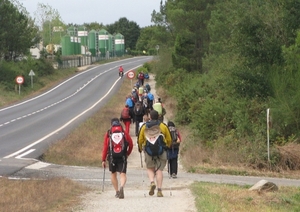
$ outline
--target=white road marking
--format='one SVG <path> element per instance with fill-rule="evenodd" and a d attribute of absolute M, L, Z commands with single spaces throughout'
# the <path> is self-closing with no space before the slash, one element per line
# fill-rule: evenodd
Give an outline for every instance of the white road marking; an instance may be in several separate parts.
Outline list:
<path fill-rule="evenodd" d="M 57 133 L 68 126 L 69 125 L 74 121 L 86 113 L 91 110 L 95 107 L 109 94 L 116 84 L 121 78 L 118 78 L 111 87 L 105 95 L 89 108 L 73 118 L 73 119 L 70 120 L 62 126 L 54 131 L 45 136 L 38 140 L 23 148 L 18 151 L 13 153 L 9 155 L 4 157 L 4 158 L 8 158 L 15 157 L 15 156 L 20 154 L 20 153 L 25 151 L 30 148 L 40 143 L 46 139 Z M 133 68 L 131 69 L 135 69 L 141 66 L 142 65 L 139 65 Z M 127 73 L 126 71 L 125 73 Z"/>
<path fill-rule="evenodd" d="M 39 162 L 41 161 L 38 162 L 33 164 L 26 167 L 26 169 L 31 169 L 36 170 L 47 167 L 50 165 L 51 165 L 51 164 L 43 162 Z"/>
<path fill-rule="evenodd" d="M 29 154 L 34 151 L 35 151 L 35 149 L 31 149 L 26 152 L 20 155 L 19 155 L 16 157 L 14 158 L 20 159 L 24 156 Z"/>

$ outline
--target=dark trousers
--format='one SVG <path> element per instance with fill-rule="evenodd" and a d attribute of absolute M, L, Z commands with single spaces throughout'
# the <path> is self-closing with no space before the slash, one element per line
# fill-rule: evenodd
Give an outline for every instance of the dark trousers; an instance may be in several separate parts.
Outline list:
<path fill-rule="evenodd" d="M 176 174 L 177 176 L 178 168 L 178 157 L 170 159 L 168 159 L 169 166 L 168 170 L 169 168 L 169 175 Z"/>
<path fill-rule="evenodd" d="M 135 117 L 135 131 L 136 137 L 138 135 L 139 131 L 139 123 L 142 122 L 143 122 L 143 115 L 139 116 L 137 114 Z"/>

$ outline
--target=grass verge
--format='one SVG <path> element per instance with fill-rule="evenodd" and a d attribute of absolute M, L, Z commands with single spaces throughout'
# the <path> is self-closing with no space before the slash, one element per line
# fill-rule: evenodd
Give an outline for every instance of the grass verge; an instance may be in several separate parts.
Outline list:
<path fill-rule="evenodd" d="M 196 206 L 198 211 L 205 212 L 233 211 L 244 212 L 253 212 L 262 211 L 283 212 L 300 211 L 300 196 L 299 194 L 300 188 L 290 187 L 280 187 L 277 192 L 265 192 L 249 191 L 247 186 L 243 186 L 223 184 L 219 184 L 200 182 L 202 183 L 195 183 L 191 185 L 192 192 L 196 198 Z"/>
<path fill-rule="evenodd" d="M 0 211 L 12 211 L 16 212 L 20 211 L 40 212 L 43 211 L 47 212 L 68 211 L 73 211 L 73 207 L 77 205 L 78 201 L 80 201 L 80 196 L 89 191 L 89 189 L 83 186 L 68 179 L 62 178 L 55 178 L 47 180 L 10 180 L 6 178 L 0 178 L 0 197 Z"/>

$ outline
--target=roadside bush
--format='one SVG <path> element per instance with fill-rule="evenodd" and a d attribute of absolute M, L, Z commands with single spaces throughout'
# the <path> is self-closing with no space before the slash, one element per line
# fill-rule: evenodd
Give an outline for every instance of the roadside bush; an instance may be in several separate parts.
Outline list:
<path fill-rule="evenodd" d="M 0 64 L 0 82 L 6 90 L 14 90 L 16 84 L 15 80 L 16 76 L 20 75 L 24 75 L 22 74 L 22 70 L 17 66 L 15 62 L 11 62 L 1 61 Z"/>

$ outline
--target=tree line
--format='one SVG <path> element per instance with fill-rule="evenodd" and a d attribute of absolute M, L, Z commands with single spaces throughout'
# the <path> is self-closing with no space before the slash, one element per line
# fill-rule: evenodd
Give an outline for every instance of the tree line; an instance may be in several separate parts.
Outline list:
<path fill-rule="evenodd" d="M 212 148 L 221 143 L 226 143 L 232 147 L 235 142 L 236 151 L 246 154 L 243 162 L 253 163 L 258 160 L 266 162 L 266 148 L 267 136 L 266 111 L 270 107 L 271 121 L 270 136 L 271 148 L 276 152 L 275 146 L 280 146 L 294 142 L 299 143 L 300 112 L 300 71 L 299 67 L 300 23 L 300 0 L 226 0 L 169 0 L 161 3 L 160 11 L 153 11 L 152 16 L 153 25 L 141 30 L 141 35 L 137 43 L 137 48 L 144 48 L 159 44 L 160 48 L 159 52 L 160 60 L 156 66 L 157 83 L 166 89 L 177 101 L 176 121 L 184 125 L 188 125 L 194 130 L 193 141 L 196 145 L 201 143 L 208 148 Z M 273 153 L 271 162 L 278 163 L 278 154 Z M 254 148 L 259 155 L 252 154 Z"/>

